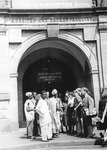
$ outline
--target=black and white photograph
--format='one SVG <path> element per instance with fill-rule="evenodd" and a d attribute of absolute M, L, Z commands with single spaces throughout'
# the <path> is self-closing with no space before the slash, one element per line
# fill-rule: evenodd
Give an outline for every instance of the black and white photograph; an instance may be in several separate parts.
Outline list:
<path fill-rule="evenodd" d="M 107 0 L 0 0 L 0 150 L 107 150 Z"/>

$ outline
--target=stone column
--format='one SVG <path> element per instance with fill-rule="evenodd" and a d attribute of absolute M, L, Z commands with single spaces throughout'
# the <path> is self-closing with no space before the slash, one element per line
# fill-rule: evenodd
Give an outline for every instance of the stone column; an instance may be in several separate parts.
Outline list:
<path fill-rule="evenodd" d="M 95 105 L 98 112 L 99 107 L 100 93 L 99 80 L 99 75 L 97 70 L 92 70 L 91 73 L 92 80 L 93 86 L 93 91 L 94 93 Z"/>
<path fill-rule="evenodd" d="M 18 129 L 19 128 L 18 121 L 18 95 L 17 91 L 18 93 L 17 84 L 17 78 L 18 74 L 17 73 L 14 73 L 10 74 L 10 97 L 9 112 L 9 119 L 11 123 L 11 130 L 13 131 Z"/>

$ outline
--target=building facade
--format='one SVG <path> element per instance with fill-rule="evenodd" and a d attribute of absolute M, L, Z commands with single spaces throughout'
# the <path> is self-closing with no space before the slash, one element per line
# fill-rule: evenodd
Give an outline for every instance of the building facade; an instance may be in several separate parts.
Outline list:
<path fill-rule="evenodd" d="M 72 91 L 78 87 L 88 87 L 94 97 L 97 110 L 98 106 L 101 95 L 102 90 L 106 90 L 107 84 L 107 17 L 106 0 L 101 0 L 97 2 L 97 0 L 36 0 L 1 0 L 0 3 L 0 68 L 0 132 L 3 132 L 17 130 L 24 125 L 25 119 L 23 107 L 26 99 L 25 94 L 28 91 L 35 91 L 39 93 L 44 89 L 50 92 L 54 87 L 62 94 L 62 98 L 64 98 L 64 93 L 68 90 Z"/>

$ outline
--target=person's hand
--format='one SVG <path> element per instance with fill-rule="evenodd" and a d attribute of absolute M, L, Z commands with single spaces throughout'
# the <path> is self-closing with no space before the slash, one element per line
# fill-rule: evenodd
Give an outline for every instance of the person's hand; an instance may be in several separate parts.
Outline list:
<path fill-rule="evenodd" d="M 100 122 L 103 123 L 104 123 L 104 119 L 101 119 Z"/>
<path fill-rule="evenodd" d="M 78 108 L 74 108 L 74 111 L 78 110 L 76 109 Z"/>

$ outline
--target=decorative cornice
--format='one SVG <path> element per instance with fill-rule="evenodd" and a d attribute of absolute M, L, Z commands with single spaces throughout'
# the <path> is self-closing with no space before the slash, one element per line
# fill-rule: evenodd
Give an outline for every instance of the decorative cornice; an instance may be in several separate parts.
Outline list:
<path fill-rule="evenodd" d="M 33 14 L 48 14 L 46 15 L 53 14 L 94 14 L 92 13 L 99 14 L 103 14 L 107 13 L 107 7 L 94 7 L 90 8 L 77 8 L 65 9 L 59 8 L 61 9 L 12 9 L 6 8 L 8 9 L 4 8 L 6 9 L 0 9 L 0 14 L 6 14 L 11 15 L 16 14 L 14 15 L 18 14 L 16 15 L 20 14 L 18 15 L 26 14 L 24 15 L 28 14 L 26 15 Z"/>

